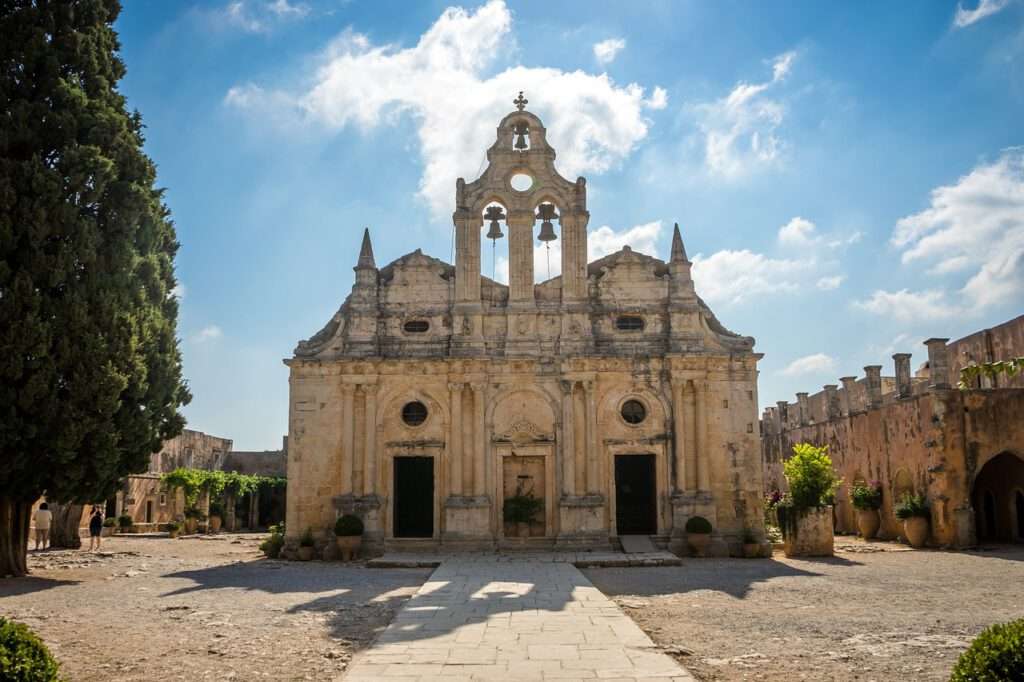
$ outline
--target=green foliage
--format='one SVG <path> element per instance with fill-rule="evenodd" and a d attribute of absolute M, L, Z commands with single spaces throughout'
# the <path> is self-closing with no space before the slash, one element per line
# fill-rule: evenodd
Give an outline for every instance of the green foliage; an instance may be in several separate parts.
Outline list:
<path fill-rule="evenodd" d="M 117 525 L 117 519 L 113 517 L 108 517 L 104 519 L 103 524 L 104 527 L 113 527 Z"/>
<path fill-rule="evenodd" d="M 336 536 L 340 537 L 361 536 L 364 530 L 364 526 L 362 521 L 359 517 L 350 514 L 346 514 L 339 517 L 335 523 L 334 532 Z"/>
<path fill-rule="evenodd" d="M 710 534 L 712 531 L 712 524 L 706 518 L 699 516 L 692 516 L 687 521 L 685 525 L 685 531 L 689 534 Z"/>
<path fill-rule="evenodd" d="M 0 679 L 11 682 L 59 682 L 58 665 L 43 642 L 27 626 L 0 617 Z"/>
<path fill-rule="evenodd" d="M 184 517 L 187 519 L 194 519 L 198 521 L 202 521 L 206 519 L 206 515 L 198 508 L 193 506 L 194 507 L 187 507 L 184 512 Z"/>
<path fill-rule="evenodd" d="M 876 510 L 880 508 L 882 504 L 882 496 L 883 492 L 881 486 L 878 484 L 869 485 L 859 482 L 854 484 L 851 490 L 851 500 L 854 507 L 859 510 Z"/>
<path fill-rule="evenodd" d="M 281 550 L 284 544 L 283 528 L 281 533 L 273 532 L 260 544 L 259 549 L 269 558 L 275 559 L 279 557 Z"/>
<path fill-rule="evenodd" d="M 926 498 L 922 495 L 911 495 L 909 494 L 904 496 L 895 509 L 895 514 L 898 519 L 903 520 L 915 517 L 930 519 L 930 510 Z"/>
<path fill-rule="evenodd" d="M 1004 374 L 1011 378 L 1024 371 L 1024 357 L 1019 357 L 1006 360 L 986 363 L 969 365 L 961 369 L 958 388 L 964 390 L 971 388 L 973 383 L 982 376 L 987 377 L 995 384 L 999 375 Z"/>
<path fill-rule="evenodd" d="M 111 497 L 126 474 L 144 471 L 163 441 L 180 433 L 185 422 L 178 409 L 191 399 L 182 377 L 176 327 L 178 308 L 173 260 L 178 249 L 174 227 L 156 182 L 156 167 L 143 151 L 143 122 L 138 112 L 130 112 L 117 84 L 126 73 L 114 24 L 121 9 L 117 0 L 75 2 L 6 2 L 0 15 L 0 94 L 3 124 L 0 140 L 0 361 L 0 499 L 31 500 L 43 493 L 54 502 L 87 501 Z M 15 535 L 12 527 L 0 528 L 4 537 Z M 11 557 L 0 557 L 0 575 Z"/>
<path fill-rule="evenodd" d="M 833 469 L 827 446 L 819 447 L 806 443 L 800 443 L 793 446 L 794 454 L 784 462 L 784 474 L 787 479 L 792 506 L 797 509 L 805 509 L 824 506 L 833 503 L 835 491 L 841 482 Z"/>
<path fill-rule="evenodd" d="M 205 491 L 209 494 L 212 510 L 213 504 L 220 504 L 225 494 L 239 496 L 252 493 L 264 488 L 270 489 L 286 485 L 286 479 L 278 477 L 269 477 L 228 472 L 189 468 L 178 468 L 161 476 L 162 486 L 167 490 L 183 489 L 186 507 L 196 506 L 200 494 Z"/>
<path fill-rule="evenodd" d="M 506 499 L 503 506 L 504 520 L 510 523 L 532 523 L 543 510 L 544 506 L 543 500 L 537 498 L 531 493 L 519 493 Z"/>
<path fill-rule="evenodd" d="M 959 658 L 951 675 L 950 682 L 1001 682 L 1007 680 L 1024 680 L 1024 619 L 1019 619 L 1005 624 L 998 624 L 991 626 L 982 632 Z"/>
<path fill-rule="evenodd" d="M 211 517 L 213 516 L 224 517 L 224 508 L 222 503 L 215 501 L 210 503 L 209 508 L 209 514 Z"/>
<path fill-rule="evenodd" d="M 131 527 L 133 524 L 133 519 L 131 515 L 126 514 L 122 514 L 117 520 L 119 525 L 122 529 Z"/>
<path fill-rule="evenodd" d="M 309 526 L 303 533 L 300 538 L 299 543 L 300 547 L 311 547 L 315 546 L 315 541 L 311 526 L 310 528 Z"/>

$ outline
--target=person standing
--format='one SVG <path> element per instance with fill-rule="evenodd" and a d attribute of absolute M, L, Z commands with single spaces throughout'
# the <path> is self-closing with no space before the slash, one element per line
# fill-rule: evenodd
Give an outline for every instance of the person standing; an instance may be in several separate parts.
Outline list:
<path fill-rule="evenodd" d="M 44 551 L 49 543 L 49 537 L 52 515 L 48 508 L 48 504 L 43 501 L 35 514 L 34 520 L 35 524 L 35 550 L 38 551 L 41 544 Z"/>
<path fill-rule="evenodd" d="M 93 506 L 92 512 L 89 523 L 90 543 L 89 551 L 96 551 L 100 549 L 103 524 L 103 516 L 98 506 Z"/>

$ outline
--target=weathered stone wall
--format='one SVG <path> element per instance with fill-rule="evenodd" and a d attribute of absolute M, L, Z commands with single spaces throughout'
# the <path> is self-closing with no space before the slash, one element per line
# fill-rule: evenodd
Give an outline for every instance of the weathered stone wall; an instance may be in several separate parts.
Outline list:
<path fill-rule="evenodd" d="M 962 368 L 970 364 L 978 364 L 1024 356 L 1024 315 L 989 329 L 981 330 L 949 344 L 949 353 L 951 361 L 951 383 L 955 385 L 959 379 L 959 373 Z M 1012 378 L 1005 375 L 998 376 L 995 384 L 990 386 L 990 381 L 986 378 L 979 378 L 974 388 L 999 387 L 1024 388 L 1024 373 Z"/>
<path fill-rule="evenodd" d="M 221 470 L 225 455 L 232 450 L 232 440 L 218 437 L 185 428 L 180 435 L 164 442 L 162 449 L 151 457 L 149 473 L 166 473 L 180 467 L 213 470 Z"/>

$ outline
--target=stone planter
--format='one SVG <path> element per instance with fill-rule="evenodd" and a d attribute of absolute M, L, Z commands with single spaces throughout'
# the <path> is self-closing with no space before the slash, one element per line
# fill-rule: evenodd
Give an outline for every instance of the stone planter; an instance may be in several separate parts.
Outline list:
<path fill-rule="evenodd" d="M 779 507 L 779 518 L 784 540 L 783 549 L 786 557 L 819 557 L 834 556 L 834 546 L 832 506 L 799 510 L 786 507 Z"/>
<path fill-rule="evenodd" d="M 222 520 L 220 516 L 209 516 L 208 527 L 210 533 L 215 533 L 219 531 L 222 525 Z"/>
<path fill-rule="evenodd" d="M 349 561 L 357 557 L 361 546 L 362 536 L 337 536 L 336 541 L 337 547 L 341 555 L 341 561 Z"/>
<path fill-rule="evenodd" d="M 865 540 L 869 540 L 875 537 L 880 526 L 880 518 L 877 509 L 857 509 L 857 522 L 859 534 Z"/>
<path fill-rule="evenodd" d="M 174 539 L 178 537 L 180 533 L 180 529 L 177 529 L 173 530 L 169 530 L 168 533 L 169 538 Z"/>
<path fill-rule="evenodd" d="M 300 546 L 297 550 L 297 557 L 299 561 L 308 561 L 312 560 L 314 555 L 315 547 L 309 546 Z"/>
<path fill-rule="evenodd" d="M 914 548 L 920 548 L 924 546 L 928 538 L 929 532 L 929 520 L 924 517 L 911 517 L 903 521 L 904 529 L 904 533 L 910 545 Z"/>
<path fill-rule="evenodd" d="M 115 527 L 111 526 L 103 526 L 101 530 L 101 537 L 108 537 L 114 535 L 115 531 Z"/>
<path fill-rule="evenodd" d="M 761 545 L 758 543 L 743 543 L 743 554 L 744 558 L 756 558 L 760 557 L 761 551 Z"/>
<path fill-rule="evenodd" d="M 711 535 L 708 533 L 689 533 L 687 536 L 687 542 L 694 556 L 700 557 L 704 557 L 711 540 Z"/>

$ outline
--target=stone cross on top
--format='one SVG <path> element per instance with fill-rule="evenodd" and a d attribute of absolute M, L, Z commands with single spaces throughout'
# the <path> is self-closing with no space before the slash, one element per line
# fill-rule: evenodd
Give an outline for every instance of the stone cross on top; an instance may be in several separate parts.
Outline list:
<path fill-rule="evenodd" d="M 523 91 L 519 91 L 519 95 L 513 102 L 517 107 L 518 111 L 523 111 L 528 103 L 528 100 L 523 97 Z"/>

